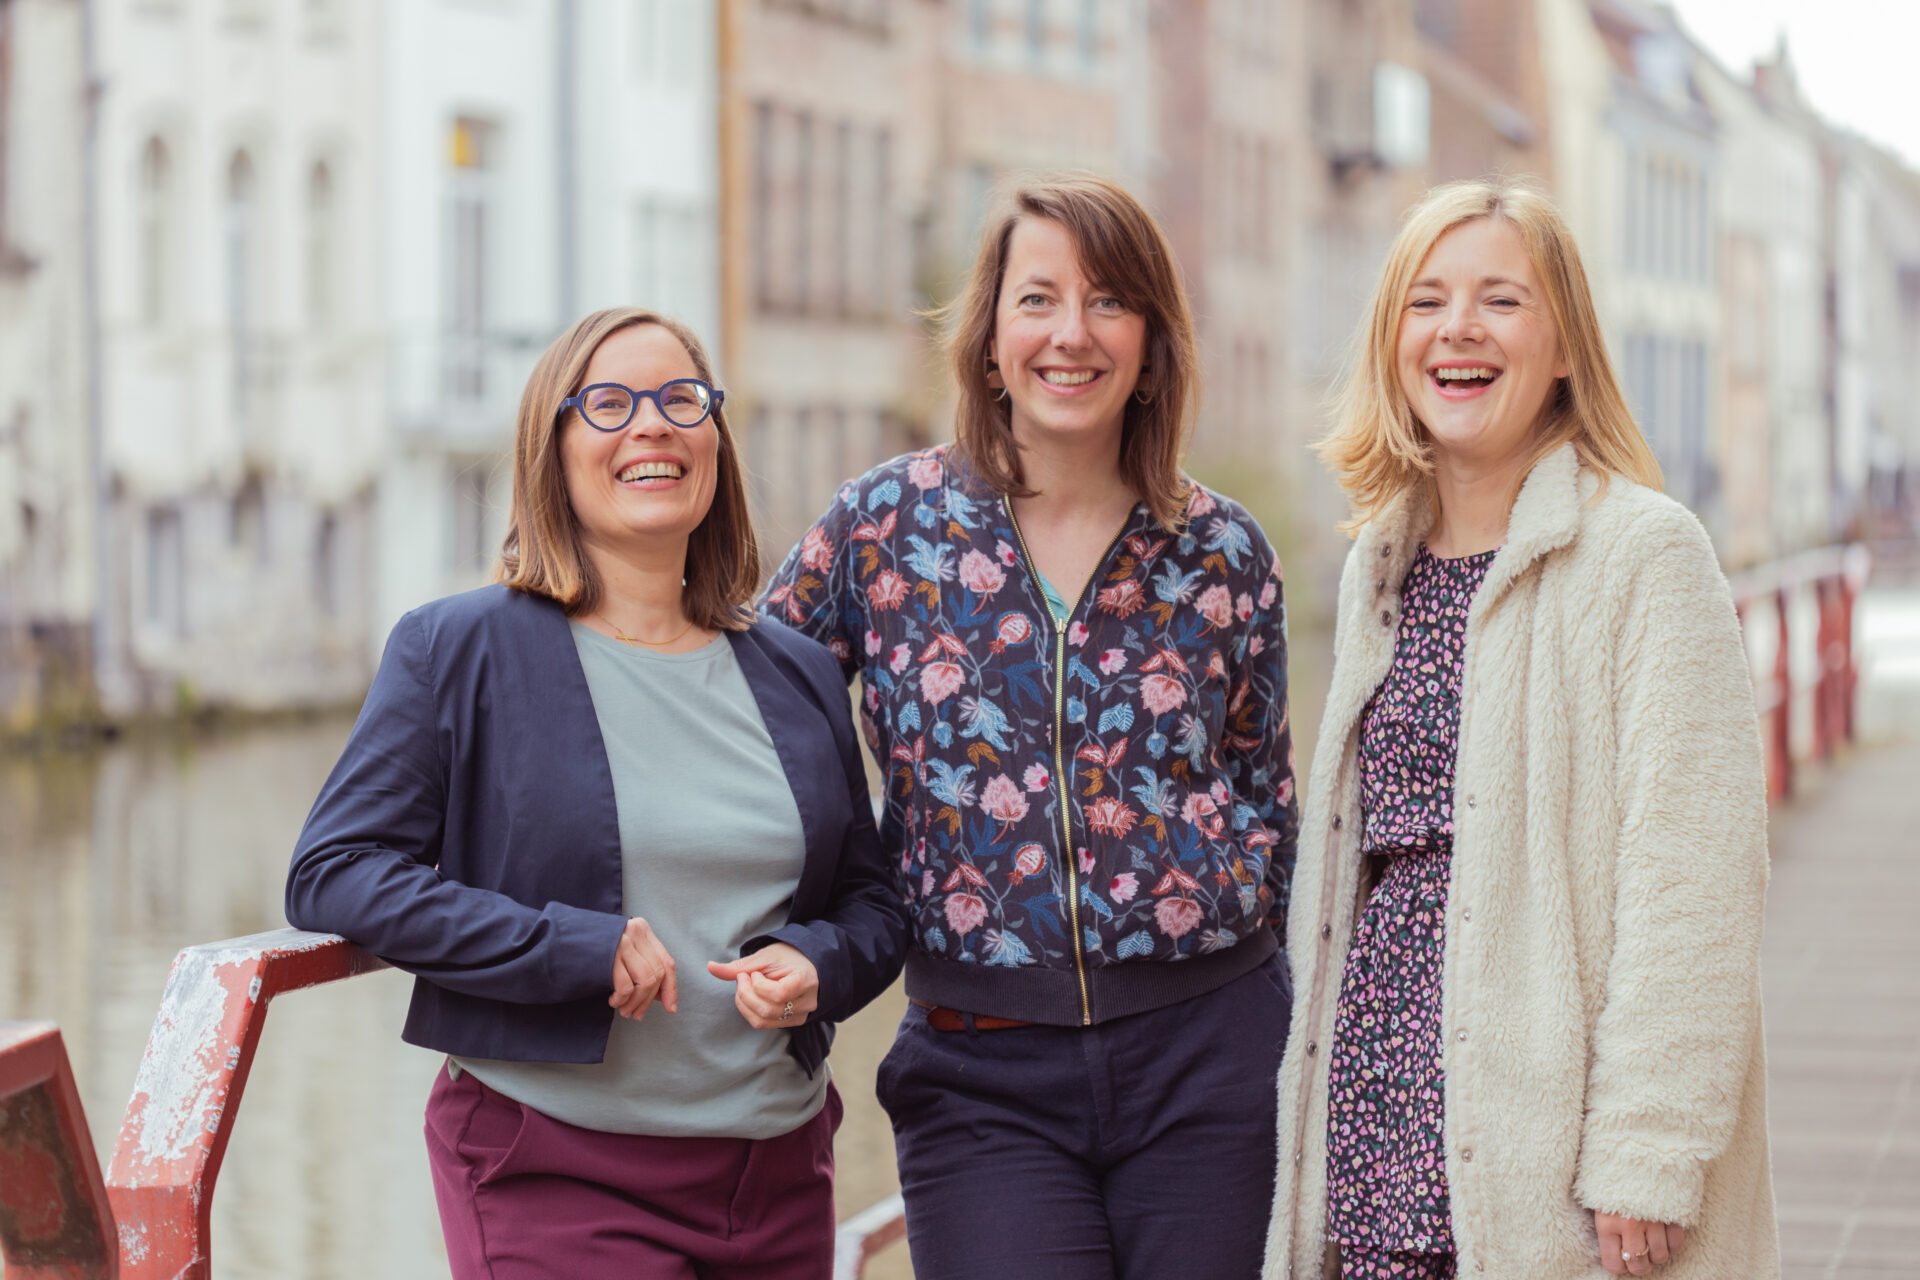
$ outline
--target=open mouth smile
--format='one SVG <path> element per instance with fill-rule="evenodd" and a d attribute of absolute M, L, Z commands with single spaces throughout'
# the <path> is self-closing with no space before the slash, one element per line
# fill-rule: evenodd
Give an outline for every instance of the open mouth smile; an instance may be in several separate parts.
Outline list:
<path fill-rule="evenodd" d="M 616 479 L 624 485 L 645 488 L 667 487 L 683 478 L 685 469 L 679 463 L 663 460 L 644 460 L 629 464 L 617 473 Z"/>
<path fill-rule="evenodd" d="M 1038 377 L 1046 386 L 1058 392 L 1071 393 L 1088 387 L 1104 375 L 1103 371 L 1090 369 L 1067 370 L 1063 369 L 1044 369 L 1036 371 Z"/>
<path fill-rule="evenodd" d="M 1501 377 L 1504 371 L 1494 366 L 1482 364 L 1451 364 L 1431 367 L 1427 371 L 1429 379 L 1439 394 L 1448 399 L 1469 399 L 1482 393 Z"/>

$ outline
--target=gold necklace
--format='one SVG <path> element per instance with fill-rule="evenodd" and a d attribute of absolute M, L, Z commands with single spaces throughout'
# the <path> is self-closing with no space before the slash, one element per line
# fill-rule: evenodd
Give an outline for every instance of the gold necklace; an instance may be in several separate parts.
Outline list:
<path fill-rule="evenodd" d="M 664 647 L 679 641 L 693 629 L 695 623 L 690 619 L 686 626 L 672 637 L 659 641 L 651 641 L 635 636 L 629 635 L 608 619 L 608 625 L 613 627 L 614 635 L 616 639 L 631 646 L 636 645 L 655 647 Z"/>

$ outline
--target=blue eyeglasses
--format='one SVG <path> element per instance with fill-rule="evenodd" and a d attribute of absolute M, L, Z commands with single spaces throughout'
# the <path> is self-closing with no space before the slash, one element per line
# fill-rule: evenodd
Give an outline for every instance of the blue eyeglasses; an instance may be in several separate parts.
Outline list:
<path fill-rule="evenodd" d="M 724 403 L 724 392 L 699 379 L 675 379 L 653 390 L 637 390 L 618 383 L 593 383 L 562 402 L 560 409 L 576 408 L 589 425 L 602 432 L 620 431 L 628 425 L 643 400 L 652 399 L 663 417 L 678 428 L 689 429 L 699 425 Z"/>

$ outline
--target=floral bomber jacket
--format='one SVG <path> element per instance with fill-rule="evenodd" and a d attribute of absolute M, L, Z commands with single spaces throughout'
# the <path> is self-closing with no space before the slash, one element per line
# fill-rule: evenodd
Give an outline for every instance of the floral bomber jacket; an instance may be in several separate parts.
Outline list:
<path fill-rule="evenodd" d="M 907 992 L 923 1002 L 1061 1026 L 1099 1022 L 1202 994 L 1251 969 L 1274 952 L 1285 920 L 1298 820 L 1286 696 L 1284 611 L 1279 564 L 1260 528 L 1233 500 L 1193 485 L 1184 533 L 1167 532 L 1138 504 L 1059 629 L 1048 612 L 1009 502 L 971 477 L 961 456 L 945 445 L 895 459 L 848 483 L 774 576 L 760 606 L 830 647 L 850 679 L 861 676 L 862 727 L 887 780 L 881 838 L 897 855 L 898 884 L 914 921 Z"/>

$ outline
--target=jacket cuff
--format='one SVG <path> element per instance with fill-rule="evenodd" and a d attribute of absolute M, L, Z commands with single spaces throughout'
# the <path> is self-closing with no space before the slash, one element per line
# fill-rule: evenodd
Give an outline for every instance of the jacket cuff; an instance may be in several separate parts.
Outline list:
<path fill-rule="evenodd" d="M 1628 1133 L 1596 1133 L 1590 1120 L 1583 1138 L 1574 1192 L 1576 1200 L 1586 1209 L 1653 1222 L 1696 1226 L 1704 1193 L 1707 1161 L 1694 1151 L 1676 1151 L 1671 1144 Z"/>
<path fill-rule="evenodd" d="M 562 1000 L 608 995 L 612 990 L 613 965 L 627 921 L 624 916 L 572 906 L 564 903 L 549 902 L 542 913 L 552 924 L 555 945 L 550 950 L 549 979 Z"/>

